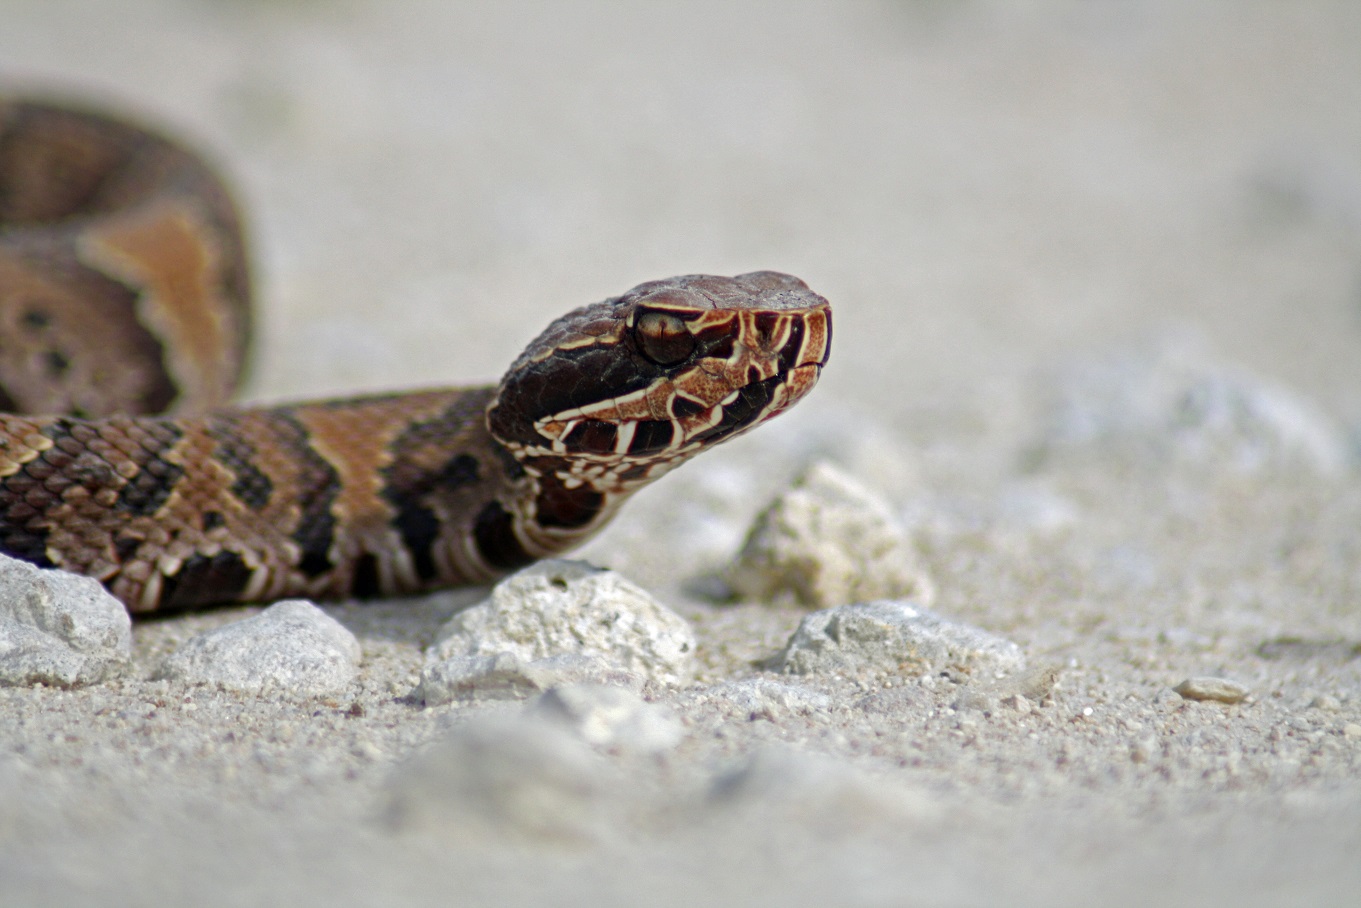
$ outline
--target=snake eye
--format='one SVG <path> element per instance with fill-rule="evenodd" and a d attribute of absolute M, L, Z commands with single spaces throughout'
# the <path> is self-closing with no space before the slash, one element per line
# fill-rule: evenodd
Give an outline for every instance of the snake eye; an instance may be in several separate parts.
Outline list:
<path fill-rule="evenodd" d="M 651 311 L 643 314 L 637 320 L 635 329 L 637 342 L 644 355 L 658 365 L 669 366 L 682 362 L 694 352 L 696 340 L 679 317 L 661 312 Z"/>

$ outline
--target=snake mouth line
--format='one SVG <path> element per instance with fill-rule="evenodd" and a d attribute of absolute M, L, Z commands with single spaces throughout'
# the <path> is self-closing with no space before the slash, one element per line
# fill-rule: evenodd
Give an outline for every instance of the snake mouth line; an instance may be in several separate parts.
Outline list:
<path fill-rule="evenodd" d="M 677 375 L 626 395 L 545 418 L 538 423 L 538 433 L 549 442 L 538 454 L 575 457 L 594 462 L 638 461 L 679 457 L 741 434 L 790 407 L 810 391 L 819 378 L 829 350 L 830 326 L 826 311 L 810 310 L 801 312 L 745 314 L 754 329 L 744 333 L 744 340 L 722 360 L 704 359 Z"/>

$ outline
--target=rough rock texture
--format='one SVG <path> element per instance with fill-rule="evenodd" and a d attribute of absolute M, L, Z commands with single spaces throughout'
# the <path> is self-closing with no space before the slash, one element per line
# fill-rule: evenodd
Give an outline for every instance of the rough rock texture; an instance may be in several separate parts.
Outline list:
<path fill-rule="evenodd" d="M 125 669 L 131 657 L 131 622 L 125 608 L 95 580 L 60 571 L 40 569 L 28 563 L 0 555 L 0 685 L 25 685 L 37 683 L 68 687 L 98 682 Z"/>
<path fill-rule="evenodd" d="M 673 685 L 689 676 L 695 641 L 687 623 L 623 576 L 579 562 L 558 560 L 537 563 L 497 583 L 488 599 L 457 614 L 442 628 L 435 646 L 427 654 L 426 675 L 453 677 L 464 671 L 464 662 L 442 669 L 435 666 L 449 659 L 511 654 L 526 662 L 567 655 L 591 656 L 641 677 Z"/>
<path fill-rule="evenodd" d="M 254 616 L 194 637 L 166 659 L 157 673 L 163 679 L 213 686 L 241 693 L 270 693 L 299 696 L 317 696 L 341 692 L 354 680 L 362 653 L 360 645 L 352 633 L 312 603 L 305 600 L 283 600 Z"/>
<path fill-rule="evenodd" d="M 395 772 L 389 788 L 388 819 L 397 829 L 478 841 L 490 836 L 512 836 L 543 841 L 570 841 L 593 838 L 598 823 L 597 806 L 609 786 L 610 768 L 575 734 L 558 722 L 524 714 L 480 715 L 454 729 L 448 736 L 424 749 Z"/>
<path fill-rule="evenodd" d="M 524 699 L 559 685 L 585 682 L 612 685 L 635 690 L 640 690 L 645 680 L 638 675 L 613 666 L 597 656 L 574 653 L 526 661 L 513 651 L 481 656 L 454 656 L 426 664 L 414 696 L 429 707 L 454 701 Z"/>
<path fill-rule="evenodd" d="M 806 616 L 778 658 L 777 667 L 792 674 L 840 674 L 852 677 L 887 674 L 910 676 L 945 671 L 974 675 L 1008 674 L 1025 668 L 1024 656 L 1016 644 L 970 625 L 954 622 L 907 602 L 887 600 L 823 610 Z"/>
<path fill-rule="evenodd" d="M 808 608 L 823 608 L 884 598 L 911 598 L 929 605 L 935 588 L 921 566 L 916 549 L 885 503 L 836 467 L 821 461 L 811 467 L 757 517 L 727 578 L 734 591 L 744 598 L 761 601 L 792 601 Z"/>
<path fill-rule="evenodd" d="M 563 685 L 546 692 L 534 705 L 534 712 L 572 729 L 585 743 L 615 751 L 645 754 L 663 752 L 676 746 L 684 732 L 674 713 L 668 708 L 647 703 L 637 694 L 619 687 L 585 683 Z"/>

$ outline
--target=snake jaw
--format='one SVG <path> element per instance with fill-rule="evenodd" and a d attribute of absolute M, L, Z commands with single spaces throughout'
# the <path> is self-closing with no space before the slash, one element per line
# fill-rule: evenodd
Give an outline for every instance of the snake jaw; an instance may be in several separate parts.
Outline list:
<path fill-rule="evenodd" d="M 830 305 L 796 278 L 768 271 L 730 277 L 691 275 L 641 285 L 621 297 L 578 309 L 551 324 L 517 359 L 492 396 L 486 410 L 488 432 L 521 469 L 517 492 L 486 506 L 475 532 L 478 549 L 506 555 L 497 564 L 543 557 L 583 541 L 604 525 L 627 496 L 705 449 L 746 432 L 793 405 L 813 388 L 827 359 L 831 335 Z"/>

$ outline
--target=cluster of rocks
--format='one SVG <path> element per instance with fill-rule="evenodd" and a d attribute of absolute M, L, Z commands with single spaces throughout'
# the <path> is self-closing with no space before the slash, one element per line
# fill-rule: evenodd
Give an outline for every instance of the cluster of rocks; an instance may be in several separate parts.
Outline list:
<path fill-rule="evenodd" d="M 887 687 L 897 678 L 930 685 L 943 676 L 962 686 L 961 709 L 988 698 L 1024 714 L 1055 679 L 1034 682 L 1016 643 L 929 610 L 934 588 L 912 539 L 881 500 L 830 465 L 816 464 L 760 514 L 724 580 L 735 595 L 807 610 L 784 646 L 753 676 L 693 687 L 697 641 L 687 621 L 616 572 L 573 561 L 541 561 L 495 585 L 486 599 L 454 614 L 430 645 L 409 702 L 447 710 L 453 729 L 400 764 L 387 788 L 386 817 L 396 830 L 437 828 L 449 835 L 476 839 L 488 834 L 571 841 L 608 836 L 623 810 L 715 816 L 759 811 L 775 822 L 796 810 L 798 822 L 858 823 L 934 816 L 933 799 L 902 785 L 808 753 L 766 745 L 709 774 L 697 790 L 638 796 L 638 779 L 605 755 L 642 757 L 656 767 L 684 741 L 694 715 L 826 716 L 838 707 L 824 689 L 843 681 Z M 341 694 L 357 683 L 363 649 L 353 634 L 311 602 L 291 599 L 188 640 L 149 673 L 152 678 L 255 696 L 322 697 Z M 94 581 L 0 557 L 0 684 L 92 685 L 132 670 L 131 628 L 126 610 Z M 1190 678 L 1175 688 L 1182 698 L 1236 704 L 1249 695 L 1245 688 L 1223 678 Z"/>
<path fill-rule="evenodd" d="M 729 575 L 734 590 L 747 597 L 781 600 L 813 608 L 770 666 L 786 674 L 851 676 L 942 672 L 999 674 L 1017 670 L 1025 663 L 1016 645 L 926 611 L 933 585 L 920 566 L 911 541 L 883 503 L 833 467 L 819 463 L 761 514 Z M 696 640 L 687 622 L 623 576 L 578 562 L 548 561 L 531 566 L 495 586 L 487 599 L 455 614 L 429 649 L 413 698 L 429 706 L 471 700 L 523 699 L 568 687 L 606 687 L 639 695 L 648 684 L 675 688 L 692 678 Z M 130 622 L 124 608 L 93 581 L 7 559 L 0 566 L 5 599 L 0 602 L 0 683 L 75 686 L 94 683 L 128 670 L 131 656 Z M 349 631 L 310 602 L 293 599 L 191 639 L 157 666 L 152 677 L 254 695 L 322 696 L 340 693 L 355 681 L 362 655 L 360 644 Z"/>
<path fill-rule="evenodd" d="M 811 609 L 769 667 L 791 675 L 998 675 L 1021 671 L 1025 660 L 1015 644 L 927 611 L 935 591 L 913 541 L 884 502 L 834 466 L 817 462 L 757 517 L 741 550 L 722 579 L 735 597 Z M 413 697 L 428 705 L 480 699 L 523 699 L 570 685 L 602 685 L 639 693 L 648 684 L 675 687 L 691 678 L 696 642 L 686 622 L 622 576 L 578 563 L 554 560 L 533 566 L 496 585 L 488 599 L 455 615 L 429 650 Z M 1241 469 L 1303 466 L 1315 473 L 1334 473 L 1350 461 L 1345 434 L 1307 403 L 1284 390 L 1222 366 L 1183 343 L 1164 343 L 1151 352 L 1078 368 L 1061 383 L 1039 451 L 1049 457 L 1086 451 L 1158 454 L 1151 461 L 1209 462 Z M 131 668 L 131 626 L 125 610 L 94 581 L 0 557 L 0 684 L 73 687 L 98 683 Z M 362 649 L 352 634 L 311 603 L 291 600 L 192 639 L 155 669 L 154 677 L 249 694 L 329 695 L 342 691 L 356 681 Z M 1184 696 L 1230 702 L 1234 694 L 1191 683 Z"/>
<path fill-rule="evenodd" d="M 39 684 L 61 687 L 77 687 L 101 682 L 130 671 L 132 659 L 131 621 L 125 608 L 95 580 L 0 556 L 0 684 L 12 686 Z M 217 687 L 238 693 L 319 696 L 342 691 L 357 675 L 362 648 L 353 634 L 315 605 L 302 599 L 276 603 L 257 615 L 199 635 L 169 656 L 155 671 L 155 677 Z"/>

